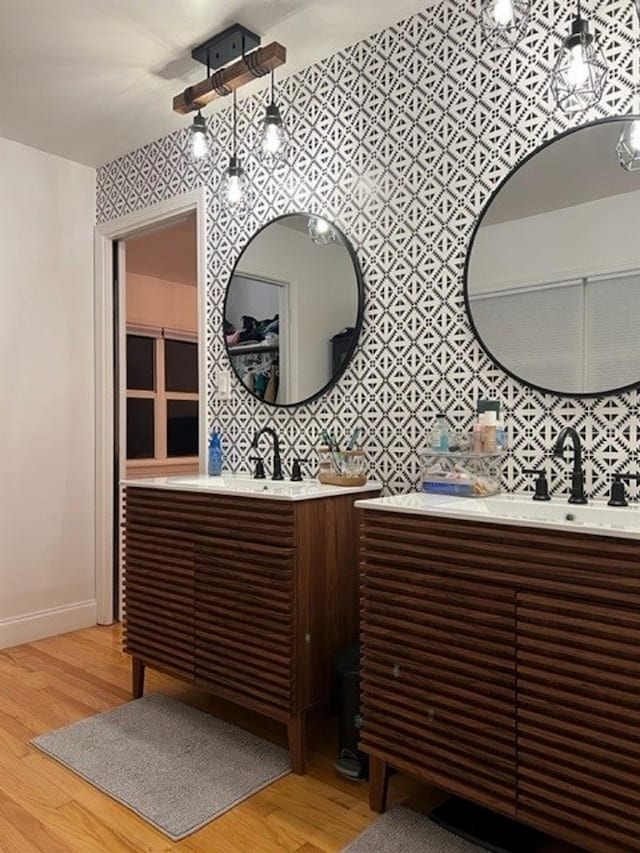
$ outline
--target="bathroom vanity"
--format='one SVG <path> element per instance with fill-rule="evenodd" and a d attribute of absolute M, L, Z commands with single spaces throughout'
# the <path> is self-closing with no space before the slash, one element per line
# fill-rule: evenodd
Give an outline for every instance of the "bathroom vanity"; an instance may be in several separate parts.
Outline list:
<path fill-rule="evenodd" d="M 361 509 L 363 713 L 362 747 L 371 757 L 370 806 L 378 812 L 385 809 L 388 769 L 394 767 L 596 853 L 637 853 L 639 847 L 640 793 L 640 508 L 612 509 L 601 503 L 576 508 L 559 499 L 543 504 L 511 496 L 479 500 L 414 494 L 357 502 Z"/>
<path fill-rule="evenodd" d="M 328 487 L 312 481 L 293 483 L 224 476 L 213 478 L 204 476 L 125 481 L 125 585 L 124 648 L 132 657 L 134 697 L 143 694 L 145 666 L 151 667 L 196 684 L 225 699 L 287 723 L 292 769 L 299 774 L 305 770 L 305 713 L 330 698 L 333 654 L 357 640 L 358 616 L 357 514 L 353 502 L 364 493 L 378 494 L 380 486 L 374 482 L 360 488 Z"/>

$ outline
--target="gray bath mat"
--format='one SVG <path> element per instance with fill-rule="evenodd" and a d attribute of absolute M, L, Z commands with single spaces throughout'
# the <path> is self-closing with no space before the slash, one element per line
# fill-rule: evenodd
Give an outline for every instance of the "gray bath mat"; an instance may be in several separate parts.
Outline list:
<path fill-rule="evenodd" d="M 353 842 L 344 849 L 343 853 L 487 853 L 484 849 L 457 836 L 443 829 L 431 821 L 425 816 L 403 807 L 396 807 L 382 816 Z"/>
<path fill-rule="evenodd" d="M 36 738 L 32 744 L 132 810 L 174 840 L 184 838 L 253 794 L 290 772 L 288 751 L 185 704 L 161 695 L 151 695 Z"/>

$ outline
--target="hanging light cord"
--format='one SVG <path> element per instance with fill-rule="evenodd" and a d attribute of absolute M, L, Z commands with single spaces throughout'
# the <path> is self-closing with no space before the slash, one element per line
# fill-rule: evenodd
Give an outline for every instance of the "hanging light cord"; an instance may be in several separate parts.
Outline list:
<path fill-rule="evenodd" d="M 271 72 L 271 104 L 273 105 L 275 102 L 275 80 L 274 69 L 272 69 Z"/>
<path fill-rule="evenodd" d="M 237 119 L 236 96 L 236 91 L 234 88 L 233 93 L 233 154 L 234 160 L 237 156 Z"/>

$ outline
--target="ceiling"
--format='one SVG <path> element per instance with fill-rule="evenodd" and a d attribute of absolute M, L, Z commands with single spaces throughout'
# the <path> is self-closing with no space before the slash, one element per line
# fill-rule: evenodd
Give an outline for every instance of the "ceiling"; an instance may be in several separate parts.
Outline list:
<path fill-rule="evenodd" d="M 197 286 L 197 243 L 195 214 L 191 214 L 166 227 L 155 229 L 137 237 L 126 240 L 126 271 L 130 274 L 137 274 L 193 286 Z"/>
<path fill-rule="evenodd" d="M 495 198 L 482 224 L 486 226 L 581 204 L 607 197 L 640 190 L 640 172 L 628 173 L 618 164 L 616 146 L 624 121 L 609 121 L 602 124 L 581 129 L 545 147 L 517 171 Z"/>
<path fill-rule="evenodd" d="M 424 8 L 429 0 L 304 0 L 131 0 L 0 0 L 0 136 L 96 167 L 183 126 L 189 119 L 172 113 L 172 97 L 187 86 L 205 77 L 206 70 L 190 58 L 190 49 L 236 21 L 261 35 L 263 44 L 276 39 L 288 47 L 288 61 L 280 76 L 292 73 Z M 242 90 L 243 95 L 267 84 L 262 80 Z M 207 109 L 220 109 L 221 101 Z"/>

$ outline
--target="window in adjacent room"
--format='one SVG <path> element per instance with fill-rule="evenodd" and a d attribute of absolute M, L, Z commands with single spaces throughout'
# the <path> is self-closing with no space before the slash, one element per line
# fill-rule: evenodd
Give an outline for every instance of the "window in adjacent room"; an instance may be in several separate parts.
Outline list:
<path fill-rule="evenodd" d="M 137 467 L 135 463 L 144 466 L 168 467 L 174 464 L 197 464 L 199 451 L 198 354 L 196 340 L 189 340 L 186 336 L 172 337 L 169 330 L 128 329 L 126 339 L 126 441 L 128 466 Z"/>

